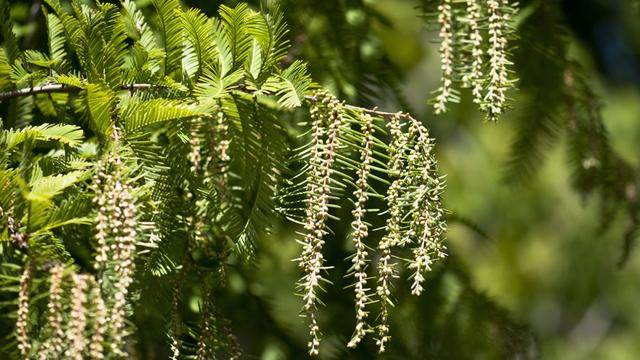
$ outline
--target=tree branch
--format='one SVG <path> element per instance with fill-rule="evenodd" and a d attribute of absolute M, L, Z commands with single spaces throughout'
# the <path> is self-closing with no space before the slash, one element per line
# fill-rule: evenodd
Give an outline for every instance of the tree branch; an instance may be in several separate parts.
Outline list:
<path fill-rule="evenodd" d="M 81 90 L 81 88 L 75 86 L 63 84 L 47 84 L 43 85 L 19 89 L 0 93 L 0 101 L 3 101 L 19 97 L 47 93 L 73 93 Z M 126 84 L 121 86 L 121 90 L 128 90 L 132 92 L 146 90 L 152 87 L 152 84 Z"/>
<path fill-rule="evenodd" d="M 4 92 L 0 92 L 0 102 L 19 97 L 48 93 L 74 93 L 83 89 L 72 85 L 51 83 L 43 85 Z M 364 112 L 381 117 L 388 118 L 395 116 L 399 116 L 416 123 L 420 123 L 417 119 L 413 118 L 410 114 L 401 112 L 396 113 L 380 111 L 376 108 L 372 109 L 346 104 L 343 107 L 351 110 Z M 131 92 L 148 90 L 156 85 L 145 83 L 121 84 L 121 90 L 128 90 Z M 320 100 L 313 96 L 307 95 L 305 99 L 312 102 L 316 102 Z"/>
<path fill-rule="evenodd" d="M 392 113 L 394 112 L 386 112 L 377 110 L 377 107 L 372 109 L 346 104 L 342 107 L 356 111 L 361 111 L 370 114 L 385 118 L 390 118 L 396 116 L 398 116 L 406 119 L 417 125 L 417 130 L 421 136 L 428 137 L 423 131 L 421 122 L 412 116 L 408 113 L 400 112 Z M 316 102 L 321 100 L 314 96 L 306 95 L 305 99 L 312 102 Z"/>

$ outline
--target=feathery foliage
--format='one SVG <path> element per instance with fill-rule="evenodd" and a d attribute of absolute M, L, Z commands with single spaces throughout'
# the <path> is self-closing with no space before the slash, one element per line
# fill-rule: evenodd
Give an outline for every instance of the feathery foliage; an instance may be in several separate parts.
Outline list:
<path fill-rule="evenodd" d="M 388 308 L 392 303 L 391 285 L 401 262 L 411 271 L 412 293 L 421 294 L 426 271 L 443 255 L 445 225 L 440 200 L 443 184 L 427 129 L 407 113 L 390 114 L 343 104 L 313 83 L 302 60 L 283 63 L 289 52 L 288 31 L 278 7 L 256 12 L 246 4 L 219 7 L 219 17 L 209 17 L 197 9 L 184 9 L 177 0 L 153 0 L 151 17 L 133 1 L 125 0 L 120 4 L 49 0 L 43 5 L 48 43 L 46 52 L 19 49 L 6 22 L 2 28 L 3 48 L 0 54 L 0 87 L 20 114 L 4 124 L 0 138 L 0 207 L 2 211 L 2 275 L 12 280 L 0 286 L 1 294 L 14 294 L 18 303 L 5 306 L 10 317 L 16 317 L 15 340 L 3 352 L 25 358 L 115 359 L 133 357 L 135 340 L 144 334 L 144 318 L 168 305 L 173 312 L 163 321 L 173 358 L 237 358 L 240 352 L 223 314 L 216 310 L 214 292 L 224 289 L 226 267 L 250 261 L 268 232 L 281 221 L 279 211 L 300 223 L 299 203 L 304 207 L 303 276 L 299 284 L 310 326 L 309 353 L 318 355 L 321 329 L 316 319 L 325 266 L 322 253 L 333 198 L 351 189 L 356 202 L 354 229 L 358 252 L 355 259 L 356 299 L 360 312 L 354 345 L 377 328 L 381 353 L 389 339 Z M 302 115 L 310 107 L 312 142 L 291 153 L 290 117 L 293 110 Z M 378 246 L 367 239 L 369 213 L 390 218 L 384 237 Z M 199 320 L 181 318 L 176 310 L 187 302 L 180 292 L 197 293 Z M 376 262 L 377 273 L 367 274 L 368 247 L 377 247 L 386 260 Z M 367 324 L 363 315 L 376 299 L 383 315 L 378 325 Z M 367 277 L 384 277 L 382 289 L 367 295 Z M 368 196 L 388 201 L 388 210 L 369 209 Z M 372 182 L 391 186 L 387 195 L 375 191 Z M 291 176 L 289 169 L 302 163 L 301 175 Z M 35 111 L 44 116 L 44 123 L 36 122 L 30 114 Z"/>

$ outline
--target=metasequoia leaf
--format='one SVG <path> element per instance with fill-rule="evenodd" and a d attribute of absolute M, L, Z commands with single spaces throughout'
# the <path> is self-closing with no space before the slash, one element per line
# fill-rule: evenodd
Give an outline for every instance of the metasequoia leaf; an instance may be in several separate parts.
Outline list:
<path fill-rule="evenodd" d="M 44 141 L 55 140 L 68 146 L 75 147 L 79 145 L 84 138 L 82 129 L 74 125 L 52 124 L 45 124 L 37 126 L 31 126 L 15 130 L 4 130 L 0 136 L 0 141 L 4 146 L 6 150 L 9 150 L 27 140 L 27 139 Z"/>
<path fill-rule="evenodd" d="M 131 100 L 124 103 L 120 111 L 120 117 L 123 121 L 125 129 L 129 132 L 133 132 L 152 124 L 169 121 L 190 119 L 199 116 L 205 116 L 206 114 L 196 110 L 194 105 L 178 100 L 154 99 L 149 101 L 135 100 Z"/>
<path fill-rule="evenodd" d="M 307 73 L 306 64 L 297 60 L 293 63 L 279 75 L 281 82 L 276 94 L 280 96 L 278 100 L 280 105 L 289 108 L 297 107 L 301 105 L 305 95 L 309 89 L 311 83 L 311 79 Z"/>

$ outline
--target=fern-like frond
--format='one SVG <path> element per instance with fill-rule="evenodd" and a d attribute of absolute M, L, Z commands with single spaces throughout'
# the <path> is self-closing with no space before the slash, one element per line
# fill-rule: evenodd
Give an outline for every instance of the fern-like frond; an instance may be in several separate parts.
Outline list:
<path fill-rule="evenodd" d="M 49 57 L 53 60 L 60 64 L 65 64 L 67 60 L 67 56 L 65 48 L 66 40 L 64 26 L 58 17 L 54 14 L 46 13 L 46 20 L 48 32 L 49 50 Z M 62 72 L 68 69 L 65 67 L 60 67 L 58 71 Z"/>
<path fill-rule="evenodd" d="M 31 126 L 15 130 L 12 129 L 3 131 L 0 136 L 0 145 L 6 150 L 10 150 L 28 139 L 32 140 L 45 141 L 54 140 L 71 147 L 75 147 L 79 145 L 84 138 L 82 129 L 73 125 L 51 124 L 45 124 L 37 126 Z"/>
<path fill-rule="evenodd" d="M 158 25 L 162 38 L 162 46 L 164 49 L 165 58 L 164 63 L 164 75 L 174 78 L 179 78 L 181 67 L 181 54 L 183 50 L 183 23 L 181 19 L 181 9 L 179 0 L 153 0 L 152 3 L 157 11 L 158 19 Z"/>
<path fill-rule="evenodd" d="M 187 74 L 197 80 L 206 68 L 213 66 L 213 62 L 217 55 L 213 24 L 201 11 L 195 9 L 191 9 L 181 14 L 187 41 L 187 45 L 185 49 L 185 55 L 183 59 L 183 66 Z"/>
<path fill-rule="evenodd" d="M 208 103 L 215 102 L 221 98 L 229 94 L 231 90 L 239 85 L 239 81 L 243 79 L 243 73 L 241 69 L 227 74 L 222 67 L 213 67 L 205 71 L 200 81 L 194 89 L 193 94 L 203 103 Z"/>
<path fill-rule="evenodd" d="M 13 80 L 13 72 L 7 56 L 5 48 L 0 48 L 0 90 L 5 90 L 11 88 L 14 83 Z"/>
<path fill-rule="evenodd" d="M 278 76 L 281 81 L 279 85 L 276 93 L 279 97 L 278 101 L 281 106 L 289 108 L 299 107 L 302 103 L 306 94 L 308 93 L 311 83 L 311 79 L 307 72 L 306 64 L 300 61 L 295 61 Z"/>
<path fill-rule="evenodd" d="M 19 58 L 20 54 L 20 48 L 14 32 L 14 27 L 11 15 L 10 2 L 7 0 L 2 0 L 0 3 L 0 15 L 3 20 L 0 26 L 0 33 L 2 45 L 9 63 L 10 64 Z"/>
<path fill-rule="evenodd" d="M 127 132 L 134 132 L 146 126 L 162 122 L 170 121 L 191 119 L 200 116 L 204 116 L 207 114 L 196 110 L 194 105 L 178 100 L 159 99 L 147 100 L 147 101 L 135 99 L 124 102 L 120 110 L 120 117 Z"/>
<path fill-rule="evenodd" d="M 115 93 L 110 89 L 104 85 L 92 84 L 86 84 L 83 89 L 79 94 L 78 108 L 89 121 L 91 126 L 100 134 L 108 137 L 112 134 L 114 122 L 113 116 L 116 100 Z"/>
<path fill-rule="evenodd" d="M 258 21 L 258 17 L 256 13 L 250 9 L 246 3 L 240 3 L 233 8 L 223 5 L 219 9 L 219 14 L 223 24 L 230 47 L 232 56 L 232 66 L 234 69 L 242 66 L 249 56 L 253 39 L 251 31 L 256 28 Z"/>
<path fill-rule="evenodd" d="M 63 190 L 74 184 L 81 179 L 85 172 L 81 171 L 74 171 L 67 174 L 61 175 L 46 176 L 39 178 L 30 184 L 31 187 L 26 196 L 27 199 L 35 201 L 48 201 L 58 194 L 62 193 Z"/>

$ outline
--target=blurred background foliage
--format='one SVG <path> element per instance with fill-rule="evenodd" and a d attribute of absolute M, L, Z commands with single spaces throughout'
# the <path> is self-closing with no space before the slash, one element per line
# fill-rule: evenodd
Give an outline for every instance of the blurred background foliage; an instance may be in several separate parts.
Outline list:
<path fill-rule="evenodd" d="M 516 20 L 518 39 L 512 43 L 519 90 L 511 92 L 513 108 L 496 123 L 485 123 L 465 92 L 461 103 L 444 116 L 434 116 L 427 102 L 440 81 L 437 36 L 433 26 L 425 23 L 425 11 L 435 11 L 436 1 L 384 0 L 280 0 L 290 31 L 291 51 L 287 61 L 306 60 L 314 80 L 354 105 L 409 111 L 426 123 L 436 141 L 441 170 L 449 176 L 444 205 L 452 212 L 448 237 L 449 257 L 431 273 L 426 294 L 418 298 L 400 295 L 392 314 L 392 340 L 386 359 L 502 359 L 506 358 L 593 359 L 636 359 L 640 351 L 640 281 L 640 254 L 633 251 L 637 218 L 638 159 L 640 142 L 640 2 L 629 0 L 523 0 Z M 294 261 L 300 251 L 292 227 L 282 224 L 260 248 L 254 264 L 229 264 L 224 288 L 216 291 L 217 311 L 229 320 L 233 331 L 248 357 L 265 360 L 306 358 L 307 331 L 299 317 L 300 299 L 292 294 L 300 271 Z M 352 293 L 342 275 L 348 267 L 349 242 L 328 241 L 325 258 L 337 267 L 330 277 L 334 284 L 323 298 L 325 305 L 320 320 L 326 338 L 320 352 L 322 359 L 373 358 L 376 350 L 371 338 L 355 351 L 345 349 L 354 324 Z M 583 79 L 592 96 L 580 99 L 582 107 L 598 113 L 598 138 L 586 141 L 605 141 L 613 160 L 599 172 L 591 173 L 576 148 L 588 132 L 571 120 L 571 111 L 565 110 L 567 75 Z M 11 16 L 21 25 L 15 29 L 24 46 L 38 48 L 46 44 L 39 1 L 13 1 Z M 138 345 L 152 358 L 164 358 L 168 352 L 164 344 L 149 343 L 144 336 Z M 183 3 L 214 15 L 221 2 L 189 0 Z M 150 322 L 140 329 L 142 334 L 162 333 L 165 329 Z M 337 234 L 350 232 L 348 221 L 331 223 Z M 197 298 L 193 298 L 184 314 L 197 311 Z M 398 294 L 408 294 L 407 284 L 398 283 Z M 145 320 L 157 317 L 159 325 L 164 314 L 145 314 Z M 137 1 L 144 10 L 149 1 Z M 249 1 L 257 9 L 260 1 Z"/>

